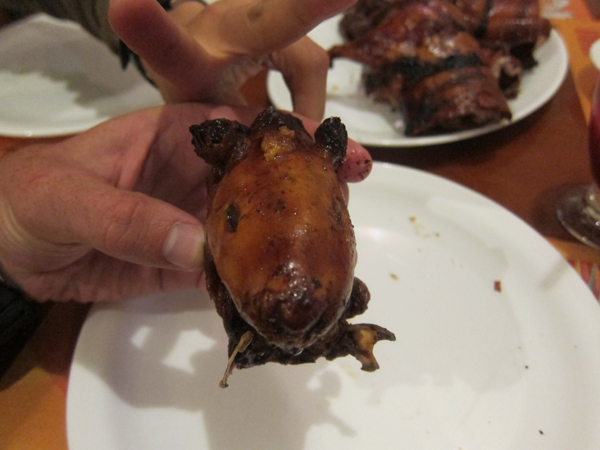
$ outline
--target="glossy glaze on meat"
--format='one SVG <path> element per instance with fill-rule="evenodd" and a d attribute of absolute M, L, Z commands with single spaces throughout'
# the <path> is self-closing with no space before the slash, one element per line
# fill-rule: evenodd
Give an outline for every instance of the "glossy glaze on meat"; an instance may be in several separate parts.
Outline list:
<path fill-rule="evenodd" d="M 546 39 L 549 35 L 551 28 L 550 22 L 541 16 L 540 5 L 539 0 L 494 0 L 491 5 L 481 38 L 486 41 L 507 43 L 512 46 L 527 44 L 533 44 L 542 39 Z"/>
<path fill-rule="evenodd" d="M 465 25 L 462 20 L 462 15 L 454 5 L 444 0 L 430 0 L 426 1 L 404 1 L 401 6 L 395 5 L 387 10 L 384 19 L 371 29 L 363 31 L 361 37 L 353 40 L 344 45 L 332 47 L 329 51 L 331 58 L 344 57 L 353 59 L 375 68 L 394 62 L 401 58 L 419 57 L 430 61 L 460 52 L 461 40 L 446 45 L 440 37 L 452 36 L 464 29 Z M 433 38 L 437 42 L 429 42 Z"/>
<path fill-rule="evenodd" d="M 469 24 L 464 18 L 465 14 L 449 1 L 441 0 L 415 1 L 398 3 L 387 12 L 384 20 L 360 38 L 330 49 L 331 58 L 344 57 L 359 61 L 369 66 L 365 81 L 367 94 L 378 100 L 387 102 L 403 113 L 406 135 L 414 136 L 459 130 L 496 123 L 510 119 L 512 115 L 503 92 L 486 59 L 490 55 L 483 52 L 479 43 L 468 30 Z"/>
<path fill-rule="evenodd" d="M 548 37 L 550 29 L 548 21 L 540 17 L 537 0 L 361 0 L 345 14 L 341 24 L 341 31 L 348 41 L 329 50 L 331 58 L 350 58 L 366 65 L 365 84 L 367 94 L 376 100 L 386 102 L 404 113 L 406 135 L 413 136 L 461 130 L 509 120 L 512 115 L 505 99 L 517 97 L 523 70 L 534 66 L 533 51 L 538 43 Z"/>
<path fill-rule="evenodd" d="M 271 108 L 260 114 L 250 128 L 224 119 L 210 121 L 190 127 L 197 154 L 214 167 L 209 185 L 209 203 L 206 227 L 205 264 L 208 291 L 215 303 L 228 335 L 230 363 L 222 384 L 226 387 L 227 377 L 233 368 L 245 368 L 269 362 L 296 364 L 311 362 L 322 356 L 329 359 L 352 354 L 362 362 L 364 370 L 374 370 L 378 367 L 372 353 L 372 345 L 380 339 L 394 340 L 393 333 L 374 325 L 349 325 L 347 319 L 366 311 L 369 293 L 365 285 L 353 276 L 356 253 L 354 232 L 335 172 L 345 156 L 347 140 L 346 129 L 337 118 L 327 119 L 316 131 L 314 141 L 297 118 Z"/>
<path fill-rule="evenodd" d="M 548 37 L 551 27 L 550 22 L 541 15 L 540 4 L 539 0 L 445 0 L 441 1 L 435 0 L 359 0 L 355 5 L 348 9 L 340 24 L 340 30 L 345 39 L 349 41 L 358 39 L 383 22 L 394 9 L 411 8 L 417 5 L 435 8 L 445 19 L 450 18 L 477 38 L 489 42 L 501 42 L 512 47 L 524 44 L 533 44 Z"/>

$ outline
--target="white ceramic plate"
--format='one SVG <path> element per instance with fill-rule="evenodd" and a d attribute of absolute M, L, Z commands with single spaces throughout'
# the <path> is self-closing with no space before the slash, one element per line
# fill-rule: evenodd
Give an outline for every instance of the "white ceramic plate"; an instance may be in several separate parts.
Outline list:
<path fill-rule="evenodd" d="M 462 140 L 488 133 L 520 120 L 534 112 L 551 99 L 563 82 L 568 70 L 568 55 L 566 47 L 560 35 L 553 30 L 549 39 L 534 53 L 539 64 L 535 68 L 524 75 L 519 96 L 515 99 L 508 102 L 513 115 L 512 122 L 434 136 L 408 137 L 404 135 L 404 124 L 400 113 L 392 111 L 389 105 L 375 102 L 366 97 L 362 85 L 363 65 L 347 59 L 335 59 L 328 77 L 326 108 L 325 117 L 339 116 L 348 129 L 349 137 L 364 145 L 399 147 L 426 146 Z M 344 42 L 338 30 L 340 15 L 322 23 L 308 35 L 325 49 Z M 268 92 L 271 100 L 276 107 L 286 110 L 292 110 L 291 97 L 280 73 L 271 71 L 268 77 Z"/>
<path fill-rule="evenodd" d="M 263 450 L 381 449 L 596 450 L 600 447 L 600 307 L 578 275 L 544 238 L 497 204 L 457 184 L 420 171 L 377 163 L 367 181 L 351 186 L 351 212 L 357 236 L 359 257 L 356 275 L 367 283 L 373 296 L 368 310 L 359 320 L 379 324 L 396 332 L 397 342 L 378 342 L 375 352 L 381 367 L 376 373 L 364 373 L 353 357 L 300 366 L 269 365 L 234 372 L 225 391 L 217 386 L 226 365 L 226 335 L 207 295 L 193 292 L 147 297 L 121 304 L 95 306 L 83 328 L 70 373 L 67 409 L 69 449 L 74 450 L 158 449 Z"/>
<path fill-rule="evenodd" d="M 596 40 L 590 47 L 589 55 L 592 62 L 596 68 L 600 70 L 600 40 Z"/>
<path fill-rule="evenodd" d="M 132 63 L 126 72 L 121 69 L 118 57 L 110 52 L 106 46 L 73 23 L 59 20 L 40 14 L 16 23 L 0 30 L 0 135 L 19 137 L 41 137 L 66 135 L 84 131 L 110 118 L 145 107 L 162 104 L 159 92 L 142 78 Z"/>

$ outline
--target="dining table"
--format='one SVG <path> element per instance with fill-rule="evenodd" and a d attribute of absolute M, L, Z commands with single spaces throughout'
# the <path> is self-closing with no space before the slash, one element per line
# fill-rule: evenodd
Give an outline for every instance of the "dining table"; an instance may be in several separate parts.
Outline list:
<path fill-rule="evenodd" d="M 545 12 L 564 41 L 568 51 L 569 69 L 564 81 L 554 96 L 538 110 L 519 121 L 499 130 L 461 141 L 427 146 L 397 148 L 371 146 L 367 147 L 374 160 L 417 169 L 445 178 L 475 191 L 499 204 L 527 223 L 557 249 L 590 288 L 597 299 L 600 295 L 600 252 L 579 242 L 566 231 L 556 218 L 555 207 L 558 197 L 566 188 L 592 182 L 587 144 L 591 102 L 598 71 L 589 57 L 590 45 L 600 38 L 600 9 L 596 0 L 544 1 Z M 66 425 L 67 400 L 70 370 L 79 334 L 90 310 L 91 305 L 74 302 L 45 303 L 38 325 L 20 343 L 6 363 L 0 379 L 0 450 L 64 450 L 68 448 Z M 69 136 L 31 139 L 0 136 L 0 154 L 39 142 L 56 142 Z M 266 101 L 259 94 L 254 101 Z"/>

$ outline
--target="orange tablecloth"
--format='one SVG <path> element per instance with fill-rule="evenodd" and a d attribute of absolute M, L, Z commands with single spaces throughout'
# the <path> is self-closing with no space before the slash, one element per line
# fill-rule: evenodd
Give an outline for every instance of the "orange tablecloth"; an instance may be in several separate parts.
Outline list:
<path fill-rule="evenodd" d="M 63 450 L 67 449 L 66 428 L 66 398 L 70 363 L 79 331 L 89 307 L 70 303 L 54 305 L 17 359 L 0 380 L 0 450 Z M 519 183 L 509 177 L 520 176 L 518 171 L 502 171 L 507 158 L 520 155 L 496 136 L 495 140 L 489 137 L 463 144 L 460 148 L 449 146 L 443 157 L 425 160 L 421 156 L 405 157 L 404 162 L 460 181 L 490 196 L 523 218 L 544 235 L 571 263 L 586 282 L 592 279 L 591 288 L 597 296 L 600 289 L 600 276 L 597 268 L 600 263 L 600 253 L 578 244 L 549 220 L 552 200 L 543 200 L 547 192 L 532 191 L 528 194 L 534 197 L 531 203 L 508 200 L 512 193 L 493 184 Z M 590 180 L 585 147 L 585 121 L 588 117 L 593 86 L 598 74 L 588 58 L 589 45 L 600 37 L 600 23 L 596 22 L 584 0 L 572 0 L 562 12 L 571 17 L 553 19 L 553 23 L 565 40 L 569 49 L 571 74 L 552 104 L 506 133 L 507 139 L 535 140 L 540 133 L 548 133 L 561 118 L 573 117 L 570 125 L 577 128 L 574 132 L 579 138 L 572 143 L 574 156 L 579 162 L 570 166 L 562 182 L 585 182 Z M 10 148 L 24 145 L 27 141 L 0 137 L 0 153 Z M 468 178 L 477 170 L 489 170 L 495 163 L 494 170 L 487 183 L 476 177 Z M 376 159 L 395 159 L 388 152 L 372 149 Z M 480 154 L 468 146 L 486 147 Z M 581 105 L 578 111 L 568 109 L 573 105 Z M 535 164 L 535 159 L 523 159 L 526 163 Z M 552 141 L 547 136 L 539 142 Z M 559 150 L 554 149 L 555 155 L 560 155 Z M 526 139 L 521 138 L 523 133 L 528 135 Z"/>

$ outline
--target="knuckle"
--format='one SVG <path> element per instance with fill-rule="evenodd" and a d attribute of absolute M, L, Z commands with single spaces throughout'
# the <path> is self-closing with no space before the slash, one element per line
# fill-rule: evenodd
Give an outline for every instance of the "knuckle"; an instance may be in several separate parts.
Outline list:
<path fill-rule="evenodd" d="M 314 46 L 310 52 L 310 57 L 312 62 L 313 70 L 317 70 L 320 74 L 326 74 L 330 66 L 330 59 L 327 52 L 319 46 Z"/>
<path fill-rule="evenodd" d="M 328 53 L 320 46 L 308 38 L 304 38 L 300 41 L 298 41 L 298 47 L 295 52 L 298 65 L 308 73 L 311 73 L 320 76 L 324 75 L 328 71 L 330 64 L 330 59 Z"/>
<path fill-rule="evenodd" d="M 144 234 L 143 207 L 143 201 L 139 198 L 133 197 L 126 201 L 108 202 L 104 205 L 106 213 L 105 219 L 102 228 L 102 245 L 110 252 L 124 253 L 130 251 L 136 244 L 140 238 Z"/>

